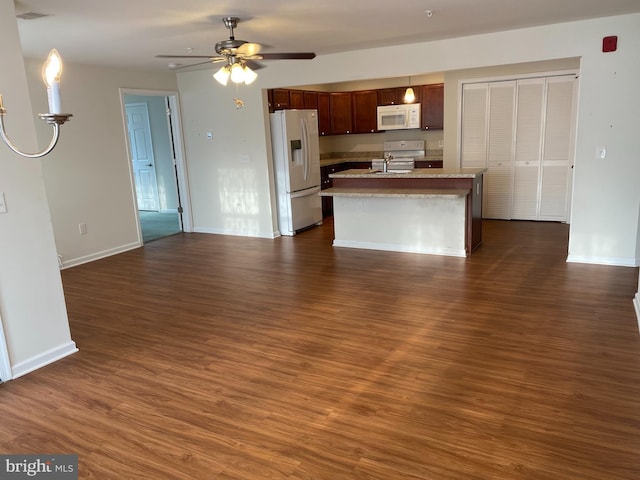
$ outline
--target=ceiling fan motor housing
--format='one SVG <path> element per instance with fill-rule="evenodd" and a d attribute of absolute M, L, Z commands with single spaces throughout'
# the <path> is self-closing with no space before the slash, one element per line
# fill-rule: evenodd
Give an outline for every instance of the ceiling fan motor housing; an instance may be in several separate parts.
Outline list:
<path fill-rule="evenodd" d="M 229 39 L 216 43 L 215 48 L 216 52 L 221 55 L 225 55 L 234 54 L 237 48 L 248 42 L 241 40 Z"/>

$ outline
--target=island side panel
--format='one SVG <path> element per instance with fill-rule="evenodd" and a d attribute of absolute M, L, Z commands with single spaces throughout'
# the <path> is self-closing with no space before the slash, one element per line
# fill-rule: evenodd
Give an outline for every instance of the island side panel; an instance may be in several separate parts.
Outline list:
<path fill-rule="evenodd" d="M 466 237 L 471 242 L 467 249 L 468 254 L 469 254 L 478 248 L 482 242 L 482 209 L 483 187 L 483 179 L 484 175 L 480 175 L 473 179 L 473 189 L 468 196 L 467 203 L 468 211 L 472 213 L 469 219 L 471 222 L 470 229 L 471 235 Z"/>
<path fill-rule="evenodd" d="M 479 174 L 474 177 L 452 177 L 448 176 L 423 178 L 399 176 L 395 177 L 377 176 L 373 175 L 365 177 L 333 177 L 333 188 L 410 188 L 433 189 L 466 189 L 469 193 L 466 198 L 466 213 L 465 246 L 468 255 L 480 246 L 482 239 L 482 183 L 483 175 Z"/>
<path fill-rule="evenodd" d="M 464 234 L 466 229 L 466 199 L 468 195 L 454 197 L 364 197 L 334 196 L 334 246 L 343 247 L 465 257 L 467 253 Z"/>

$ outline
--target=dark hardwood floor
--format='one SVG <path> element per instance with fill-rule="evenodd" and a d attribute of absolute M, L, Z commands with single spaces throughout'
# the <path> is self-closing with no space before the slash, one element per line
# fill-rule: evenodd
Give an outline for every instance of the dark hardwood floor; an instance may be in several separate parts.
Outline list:
<path fill-rule="evenodd" d="M 292 238 L 260 239 L 184 233 L 150 243 L 143 248 L 63 271 L 63 279 L 73 337 L 80 350 L 77 354 L 0 386 L 0 453 L 78 453 L 81 479 L 354 480 L 471 480 L 476 479 L 631 480 L 640 478 L 640 337 L 632 303 L 638 276 L 638 269 L 566 263 L 568 226 L 554 223 L 485 221 L 483 245 L 469 259 L 332 248 L 331 221 Z"/>

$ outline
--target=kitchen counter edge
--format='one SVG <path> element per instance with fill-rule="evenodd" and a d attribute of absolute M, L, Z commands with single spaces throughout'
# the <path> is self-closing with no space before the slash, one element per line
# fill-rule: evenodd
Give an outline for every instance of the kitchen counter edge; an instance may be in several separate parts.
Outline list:
<path fill-rule="evenodd" d="M 370 157 L 343 157 L 339 158 L 338 157 L 334 158 L 320 159 L 320 166 L 323 167 L 340 164 L 349 163 L 355 163 L 366 162 L 370 163 L 373 159 Z M 415 161 L 442 161 L 443 159 L 441 155 L 437 156 L 433 156 L 413 157 Z M 380 156 L 375 158 L 381 159 L 384 157 Z"/>
<path fill-rule="evenodd" d="M 438 169 L 435 172 L 433 168 L 416 168 L 410 172 L 404 173 L 396 173 L 392 172 L 383 173 L 378 170 L 366 169 L 354 169 L 346 170 L 330 174 L 329 178 L 475 178 L 485 173 L 487 169 Z"/>

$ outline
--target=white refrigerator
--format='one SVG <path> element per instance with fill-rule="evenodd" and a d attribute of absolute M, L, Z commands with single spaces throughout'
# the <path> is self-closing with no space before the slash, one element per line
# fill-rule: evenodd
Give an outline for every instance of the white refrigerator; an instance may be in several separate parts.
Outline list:
<path fill-rule="evenodd" d="M 317 110 L 281 110 L 270 114 L 271 131 L 279 230 L 281 235 L 295 235 L 299 230 L 322 223 L 322 210 L 320 192 L 320 179 L 319 140 Z"/>

